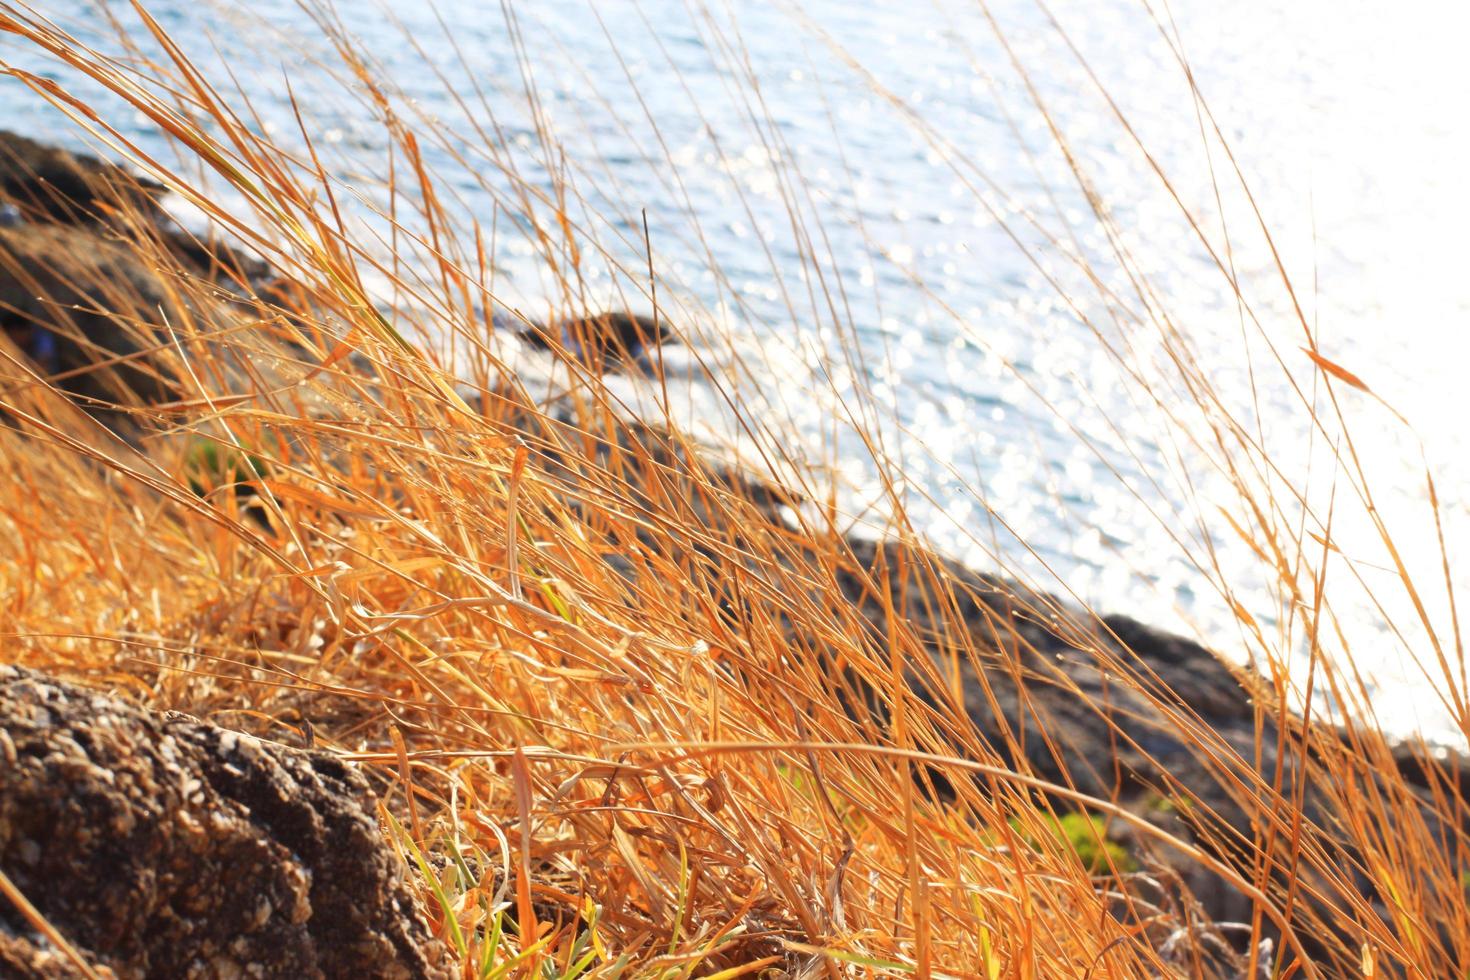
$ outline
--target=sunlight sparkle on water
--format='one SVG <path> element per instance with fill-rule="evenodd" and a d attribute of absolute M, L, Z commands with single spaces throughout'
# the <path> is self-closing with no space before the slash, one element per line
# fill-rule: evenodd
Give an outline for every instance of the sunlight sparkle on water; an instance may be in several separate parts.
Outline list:
<path fill-rule="evenodd" d="M 520 12 L 526 45 L 559 54 L 538 66 L 537 83 L 586 197 L 575 219 L 626 244 L 628 267 L 642 269 L 641 216 L 646 209 L 669 303 L 701 309 L 766 376 L 739 382 L 751 405 L 796 427 L 798 455 L 829 463 L 834 419 L 859 386 L 890 411 L 909 477 L 923 477 L 910 516 L 952 554 L 989 566 L 997 558 L 1107 609 L 1198 631 L 1228 653 L 1245 656 L 1231 611 L 1193 560 L 1208 542 L 1240 602 L 1266 623 L 1283 615 L 1278 599 L 1249 548 L 1195 519 L 1234 497 L 1170 413 L 1188 414 L 1183 384 L 1160 381 L 1160 405 L 1099 351 L 1104 342 L 1166 375 L 1174 350 L 1138 327 L 1162 311 L 1188 341 L 1222 400 L 1321 504 L 1330 494 L 1331 435 L 1315 431 L 1291 384 L 1328 410 L 1320 375 L 1300 351 L 1307 338 L 1253 215 L 1258 206 L 1323 355 L 1355 373 L 1411 423 L 1412 435 L 1372 398 L 1339 386 L 1339 399 L 1371 478 L 1377 508 L 1411 566 L 1439 567 L 1423 469 L 1433 472 L 1451 543 L 1470 540 L 1470 434 L 1459 405 L 1470 360 L 1470 284 L 1462 239 L 1470 223 L 1470 157 L 1462 118 L 1470 97 L 1470 5 L 1415 0 L 1395 6 L 1323 0 L 1170 3 L 1197 81 L 1255 196 L 1254 206 L 1234 184 L 1218 140 L 1202 141 L 1194 102 L 1164 36 L 1132 0 L 1066 5 L 1061 21 L 1174 186 L 1169 194 L 1030 0 L 991 4 L 1036 88 L 1107 209 L 1104 228 L 974 5 L 805 1 L 804 11 L 873 76 L 857 78 L 831 46 L 805 32 L 782 4 L 758 2 L 711 10 L 711 23 L 737 18 L 749 60 L 735 65 L 682 2 L 655 0 L 601 28 L 583 0 L 547 0 Z M 472 0 L 440 0 L 477 77 L 490 91 L 526 175 L 547 185 L 534 120 L 519 114 L 515 53 L 495 18 Z M 1372 603 L 1344 599 L 1336 615 L 1378 677 L 1385 722 L 1442 726 L 1422 679 Z M 270 0 L 259 7 L 280 29 L 280 42 L 229 51 L 268 128 L 296 133 L 294 114 L 280 81 L 279 54 L 303 43 L 295 4 Z M 502 221 L 496 288 L 536 309 L 556 287 L 487 190 L 464 173 L 454 185 L 470 218 Z M 384 138 L 351 94 L 320 78 L 302 109 L 346 173 L 381 154 Z M 463 113 L 381 18 L 360 17 L 362 40 L 424 110 L 453 124 Z M 1345 577 L 1361 573 L 1400 623 L 1405 615 L 1372 523 L 1340 506 L 1333 530 Z M 240 13 L 189 0 L 152 2 L 208 58 L 207 35 L 233 37 Z M 846 510 L 882 528 L 878 474 L 845 446 L 837 462 Z M 695 429 L 738 443 L 717 397 L 674 379 Z M 70 131 L 36 106 L 18 106 L 10 125 L 47 139 Z M 872 376 L 862 380 L 833 365 L 834 342 L 856 336 Z M 399 13 L 425 44 L 440 34 L 427 5 L 406 5 Z M 1250 306 L 1239 305 L 1179 203 L 1239 280 Z M 754 123 L 735 78 L 758 77 L 766 118 Z M 611 268 L 588 272 L 602 300 L 628 284 Z M 1426 598 L 1428 614 L 1442 628 L 1448 605 L 1442 588 Z M 84 18 L 85 0 L 54 0 L 57 18 Z M 138 119 L 130 136 L 159 151 L 160 138 Z M 984 508 L 1025 537 L 1029 550 L 999 530 Z M 368 0 L 340 0 L 346 16 L 371 10 Z M 1454 588 L 1466 595 L 1470 563 L 1460 562 Z M 636 97 L 609 45 L 625 54 Z M 379 186 L 364 178 L 353 188 L 369 200 Z M 625 384 L 631 403 L 656 397 Z"/>

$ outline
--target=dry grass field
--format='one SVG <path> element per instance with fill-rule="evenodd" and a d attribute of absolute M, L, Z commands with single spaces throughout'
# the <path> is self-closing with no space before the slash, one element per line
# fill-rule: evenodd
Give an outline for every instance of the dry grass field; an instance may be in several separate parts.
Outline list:
<path fill-rule="evenodd" d="M 1465 799 L 1456 760 L 1300 709 L 1322 690 L 1347 712 L 1370 697 L 1331 609 L 1343 563 L 1332 541 L 1334 514 L 1315 511 L 1293 473 L 1213 396 L 1212 376 L 1162 307 L 1130 328 L 1172 356 L 1137 382 L 1238 491 L 1234 505 L 1207 518 L 1248 541 L 1291 609 L 1289 622 L 1267 627 L 1236 606 L 1255 673 L 1196 662 L 1224 691 L 1178 691 L 1195 667 L 1166 671 L 1115 624 L 1002 576 L 977 576 L 937 557 L 904 515 L 900 465 L 875 435 L 865 447 L 894 484 L 884 547 L 854 539 L 815 469 L 781 457 L 782 439 L 713 366 L 704 378 L 768 458 L 732 460 L 695 445 L 674 413 L 633 415 L 606 384 L 615 357 L 591 336 L 547 335 L 562 387 L 554 399 L 524 385 L 491 335 L 589 314 L 579 282 L 585 264 L 616 259 L 542 187 L 507 174 L 523 199 L 527 235 L 565 287 L 535 318 L 495 317 L 492 234 L 452 206 L 422 148 L 458 145 L 410 110 L 326 16 L 320 26 L 392 138 L 396 253 L 343 217 L 345 187 L 313 158 L 266 139 L 230 78 L 204 76 L 155 22 L 128 59 L 91 50 L 28 8 L 2 5 L 0 30 L 70 66 L 169 137 L 178 159 L 160 160 L 128 140 L 124 125 L 45 78 L 10 70 L 145 183 L 94 178 L 81 216 L 49 217 L 7 185 L 26 221 L 4 230 L 6 335 L 0 342 L 0 659 L 110 688 L 147 704 L 357 762 L 379 788 L 382 831 L 401 855 L 433 926 L 465 977 L 1302 977 L 1464 977 L 1470 960 Z M 1283 371 L 1313 377 L 1298 406 L 1336 450 L 1335 508 L 1374 516 L 1370 460 L 1358 457 L 1344 401 L 1371 397 L 1362 381 L 1319 349 L 1306 322 L 1276 355 Z M 692 351 L 717 341 L 711 319 L 664 287 L 652 249 L 643 268 L 621 268 L 635 308 Z M 1466 725 L 1462 638 L 1426 612 L 1419 624 L 1438 691 Z M 1396 563 L 1396 587 L 1412 598 L 1449 591 L 1450 542 L 1434 567 Z M 191 246 L 160 214 L 182 200 L 210 219 L 213 240 Z M 87 364 L 44 363 L 40 330 Z M 368 284 L 387 280 L 403 302 L 387 312 Z M 1303 643 L 1312 651 L 1309 676 L 1286 672 Z M 1394 530 L 1378 522 L 1384 554 L 1396 557 Z"/>

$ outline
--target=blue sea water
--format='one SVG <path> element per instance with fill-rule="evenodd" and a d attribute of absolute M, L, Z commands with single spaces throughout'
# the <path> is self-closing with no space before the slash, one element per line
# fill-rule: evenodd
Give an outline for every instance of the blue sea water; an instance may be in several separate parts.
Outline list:
<path fill-rule="evenodd" d="M 1198 633 L 1230 656 L 1250 657 L 1233 605 L 1271 630 L 1290 621 L 1268 566 L 1232 531 L 1220 508 L 1245 519 L 1172 359 L 1187 349 L 1228 411 L 1332 523 L 1335 611 L 1359 664 L 1375 676 L 1374 709 L 1389 727 L 1454 736 L 1426 633 L 1394 577 L 1366 502 L 1332 474 L 1332 455 L 1362 458 L 1374 508 L 1420 583 L 1426 616 L 1452 649 L 1448 596 L 1470 586 L 1470 563 L 1444 580 L 1424 475 L 1433 472 L 1450 549 L 1470 539 L 1470 446 L 1459 398 L 1470 357 L 1470 285 L 1462 237 L 1470 222 L 1470 138 L 1462 121 L 1470 90 L 1470 66 L 1457 49 L 1470 20 L 1455 4 L 1242 0 L 957 3 L 675 0 L 399 3 L 338 0 L 334 16 L 313 5 L 155 0 L 147 8 L 220 85 L 226 63 L 268 132 L 286 146 L 300 145 L 295 103 L 368 235 L 382 233 L 389 141 L 363 86 L 345 75 L 314 18 L 331 15 L 396 86 L 403 118 L 456 135 L 424 146 L 454 212 L 494 233 L 497 296 L 534 315 L 563 290 L 538 257 L 530 216 L 552 228 L 555 196 L 582 236 L 586 295 L 645 309 L 646 250 L 655 256 L 661 299 L 750 412 L 786 436 L 782 448 L 839 473 L 842 504 L 856 522 L 883 527 L 878 474 L 842 420 L 867 390 L 887 452 L 901 463 L 909 517 L 942 548 L 982 568 L 1000 564 L 1098 606 Z M 113 109 L 116 126 L 150 153 L 168 152 L 160 133 L 75 71 L 5 38 L 0 57 Z M 42 12 L 106 53 L 124 54 L 113 25 L 139 26 L 126 4 L 47 0 Z M 1338 386 L 1352 446 L 1301 408 L 1303 392 L 1326 416 L 1333 408 L 1308 357 L 1305 322 L 1325 356 L 1358 374 L 1409 426 L 1369 395 Z M 12 78 L 0 90 L 9 129 L 81 146 L 77 130 Z M 675 409 L 716 441 L 731 434 L 719 400 L 697 382 L 673 379 Z M 839 357 L 842 336 L 855 336 L 861 359 Z M 1290 505 L 1272 519 L 1291 529 L 1300 517 Z M 629 381 L 621 393 L 635 404 L 650 394 Z M 1279 641 L 1301 655 L 1300 635 Z"/>

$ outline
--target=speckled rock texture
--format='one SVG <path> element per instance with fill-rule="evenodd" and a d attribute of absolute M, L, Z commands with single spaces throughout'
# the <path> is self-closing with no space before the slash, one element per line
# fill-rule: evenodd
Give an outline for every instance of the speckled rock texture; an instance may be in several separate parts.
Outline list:
<path fill-rule="evenodd" d="M 0 869 L 101 974 L 127 978 L 224 978 L 449 977 L 442 950 L 415 908 L 397 859 L 382 837 L 372 811 L 373 795 L 364 777 L 331 755 L 292 749 L 179 716 L 163 717 L 115 698 L 22 668 L 0 665 Z M 0 898 L 0 977 L 73 977 L 74 969 L 9 903 Z"/>

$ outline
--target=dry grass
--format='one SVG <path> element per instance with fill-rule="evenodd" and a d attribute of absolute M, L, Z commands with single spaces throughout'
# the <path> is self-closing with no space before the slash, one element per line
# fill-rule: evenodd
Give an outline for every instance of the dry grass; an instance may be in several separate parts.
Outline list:
<path fill-rule="evenodd" d="M 163 53 L 128 67 L 66 36 L 34 12 L 5 4 L 2 27 L 114 92 L 168 134 L 189 166 L 169 167 L 43 78 L 17 76 L 272 264 L 292 285 L 265 298 L 233 298 L 179 264 L 124 210 L 107 223 L 168 284 L 169 308 L 139 327 L 179 396 L 168 406 L 127 406 L 153 433 L 131 444 L 90 421 L 10 351 L 0 401 L 16 426 L 0 430 L 3 657 L 114 685 L 161 705 L 341 753 L 380 775 L 387 832 L 418 872 L 429 913 L 471 976 L 838 976 L 1463 975 L 1470 954 L 1459 783 L 1436 780 L 1426 807 L 1398 772 L 1381 732 L 1302 722 L 1280 726 L 1280 766 L 1265 771 L 1205 728 L 1138 663 L 1093 640 L 1080 640 L 1196 751 L 1198 764 L 1257 820 L 1234 830 L 1202 815 L 1195 837 L 1171 836 L 1119 804 L 1011 767 L 975 734 L 959 701 L 915 694 L 950 689 L 945 663 L 1006 670 L 1007 623 L 978 631 L 958 614 L 963 585 L 927 555 L 893 491 L 896 569 L 861 568 L 814 475 L 785 458 L 759 407 L 730 398 L 741 427 L 816 504 L 782 518 L 759 484 L 710 467 L 667 417 L 634 423 L 593 369 L 568 356 L 556 405 L 526 390 L 491 343 L 493 230 L 456 217 L 421 148 L 460 145 L 410 110 L 322 11 L 319 25 L 391 136 L 395 186 L 390 251 L 340 217 L 343 190 L 310 155 L 294 155 L 257 134 L 244 97 L 202 77 L 159 27 L 143 46 Z M 1140 382 L 1157 396 L 1172 436 L 1231 478 L 1239 499 L 1227 514 L 1277 580 L 1293 619 L 1267 632 L 1240 606 L 1241 630 L 1264 676 L 1257 703 L 1264 732 L 1296 702 L 1285 666 L 1303 636 L 1313 652 L 1310 683 L 1350 708 L 1369 697 L 1331 615 L 1332 516 L 1303 505 L 1311 496 L 1212 395 L 1211 380 L 1165 314 L 1127 325 L 1168 357 Z M 616 269 L 636 308 L 653 309 L 705 344 L 698 309 L 665 310 L 657 263 L 628 268 L 570 215 L 577 184 L 559 179 L 554 193 L 518 177 L 489 131 L 477 148 L 511 180 L 522 229 L 563 285 L 553 313 L 583 310 L 582 268 L 595 260 Z M 1107 861 L 1089 869 L 1050 827 L 1051 811 L 1099 814 L 1174 861 L 1210 867 L 1250 901 L 1241 927 L 1198 922 L 1177 887 Z M 1360 382 L 1318 352 L 1304 323 L 1304 344 L 1320 369 L 1301 405 L 1337 452 L 1337 506 L 1372 510 L 1371 489 L 1339 400 Z M 253 495 L 195 491 L 200 440 L 262 461 Z M 1463 707 L 1462 646 L 1424 616 L 1447 702 Z M 842 592 L 838 573 L 866 578 L 886 629 Z M 363 285 L 365 275 L 388 278 L 404 301 L 385 315 Z M 458 374 L 409 339 L 451 338 Z M 1400 563 L 1400 586 L 1410 594 L 1447 587 Z M 901 472 L 869 430 L 868 448 L 897 485 Z M 942 771 L 953 792 L 938 800 L 921 783 Z M 1324 801 L 1314 823 L 1299 796 L 1305 783 Z M 878 411 L 861 393 L 849 397 L 854 420 Z M 710 368 L 706 382 L 729 392 L 736 383 Z M 865 697 L 883 703 L 879 714 L 848 710 Z M 116 309 L 135 316 L 137 297 L 116 296 Z"/>

